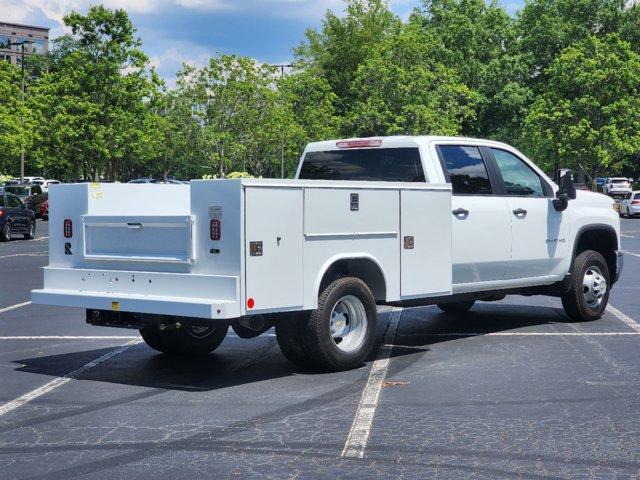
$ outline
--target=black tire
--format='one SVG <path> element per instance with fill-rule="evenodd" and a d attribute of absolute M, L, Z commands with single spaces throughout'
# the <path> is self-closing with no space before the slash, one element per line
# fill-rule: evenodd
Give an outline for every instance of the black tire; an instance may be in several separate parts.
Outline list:
<path fill-rule="evenodd" d="M 311 366 L 323 371 L 335 371 L 348 370 L 361 366 L 368 357 L 374 345 L 377 328 L 377 311 L 374 297 L 366 284 L 360 279 L 353 277 L 344 277 L 336 280 L 326 287 L 319 297 L 317 309 L 304 316 L 299 324 L 299 333 L 304 355 Z M 360 323 L 361 327 L 350 333 L 342 339 L 335 340 L 331 332 L 331 316 L 339 302 L 343 307 L 347 301 L 355 308 L 350 314 L 343 314 L 342 319 L 351 331 L 352 326 Z M 352 342 L 356 343 L 348 349 L 343 345 Z M 344 347 L 338 347 L 340 342 Z"/>
<path fill-rule="evenodd" d="M 11 240 L 11 226 L 9 222 L 7 221 L 0 232 L 0 241 L 3 242 L 7 242 Z"/>
<path fill-rule="evenodd" d="M 305 353 L 300 334 L 300 325 L 307 320 L 310 313 L 309 311 L 288 314 L 277 320 L 275 324 L 276 339 L 282 353 L 287 360 L 295 365 L 305 368 L 314 368 L 313 360 Z"/>
<path fill-rule="evenodd" d="M 606 261 L 599 252 L 588 250 L 581 253 L 575 258 L 571 272 L 570 291 L 562 296 L 562 305 L 568 317 L 575 321 L 591 321 L 599 319 L 602 315 L 607 305 L 610 291 L 610 274 Z M 605 290 L 597 306 L 590 305 L 587 299 L 589 295 L 589 288 L 585 286 L 585 279 L 591 269 L 591 276 L 597 273 L 595 269 L 599 270 L 600 275 L 604 278 L 605 282 L 604 286 Z M 602 289 L 602 283 L 598 282 L 598 290 Z"/>
<path fill-rule="evenodd" d="M 153 349 L 166 354 L 172 355 L 193 357 L 204 356 L 215 350 L 223 342 L 228 330 L 228 325 L 211 327 L 206 327 L 206 330 L 198 331 L 197 329 L 205 327 L 196 327 L 185 325 L 180 328 L 167 330 L 160 330 L 156 325 L 151 325 L 140 330 L 140 333 L 146 344 Z"/>
<path fill-rule="evenodd" d="M 461 314 L 465 313 L 471 309 L 475 303 L 474 299 L 469 301 L 465 301 L 461 302 L 437 304 L 439 309 L 446 313 L 457 314 Z"/>
<path fill-rule="evenodd" d="M 35 221 L 31 220 L 29 224 L 29 232 L 24 234 L 24 238 L 28 240 L 32 240 L 35 238 L 36 234 L 36 226 Z"/>

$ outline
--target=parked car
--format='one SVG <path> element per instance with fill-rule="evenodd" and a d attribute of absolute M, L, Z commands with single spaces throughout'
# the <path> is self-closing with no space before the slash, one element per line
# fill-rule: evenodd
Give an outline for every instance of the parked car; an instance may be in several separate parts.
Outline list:
<path fill-rule="evenodd" d="M 46 199 L 42 204 L 40 208 L 40 218 L 45 221 L 48 221 L 49 216 L 48 207 L 48 199 Z"/>
<path fill-rule="evenodd" d="M 44 183 L 45 179 L 43 177 L 37 176 L 24 176 L 21 181 L 18 179 L 19 183 L 24 184 L 29 184 L 36 183 L 40 184 Z"/>
<path fill-rule="evenodd" d="M 243 339 L 258 336 L 273 326 L 284 357 L 297 364 L 332 371 L 358 367 L 368 358 L 377 336 L 377 305 L 412 306 L 436 304 L 444 313 L 464 314 L 478 301 L 497 301 L 511 294 L 559 296 L 567 316 L 576 321 L 594 321 L 604 314 L 611 289 L 623 270 L 619 218 L 612 208 L 613 201 L 604 195 L 575 189 L 570 171 L 560 170 L 557 184 L 514 147 L 494 141 L 440 136 L 403 136 L 325 141 L 309 144 L 301 156 L 295 180 L 268 179 L 198 180 L 186 185 L 61 185 L 50 192 L 56 207 L 50 218 L 50 264 L 44 273 L 44 287 L 32 292 L 33 303 L 86 308 L 86 321 L 92 325 L 139 329 L 145 342 L 152 348 L 170 355 L 204 355 L 218 348 L 230 327 Z"/>
<path fill-rule="evenodd" d="M 621 216 L 629 218 L 640 214 L 640 191 L 634 191 L 629 194 L 620 202 L 619 207 Z"/>
<path fill-rule="evenodd" d="M 58 184 L 62 183 L 58 180 L 50 179 L 46 179 L 44 185 L 44 190 L 47 191 L 51 185 Z"/>
<path fill-rule="evenodd" d="M 5 192 L 16 195 L 24 202 L 28 209 L 39 214 L 42 202 L 48 198 L 44 193 L 41 186 L 37 184 L 23 184 L 6 187 Z"/>
<path fill-rule="evenodd" d="M 35 238 L 36 230 L 36 225 L 34 212 L 26 207 L 26 206 L 18 196 L 6 193 L 0 193 L 0 241 L 4 242 L 9 241 L 17 234 L 22 234 L 25 239 L 31 239 Z"/>
<path fill-rule="evenodd" d="M 603 193 L 614 198 L 623 199 L 629 192 L 630 194 L 632 190 L 631 185 L 631 180 L 627 178 L 621 177 L 612 177 L 607 180 L 603 187 Z"/>

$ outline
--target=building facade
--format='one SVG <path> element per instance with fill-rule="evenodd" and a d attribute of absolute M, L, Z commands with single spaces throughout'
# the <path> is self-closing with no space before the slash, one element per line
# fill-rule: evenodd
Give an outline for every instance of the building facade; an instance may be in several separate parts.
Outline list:
<path fill-rule="evenodd" d="M 21 45 L 10 45 L 13 43 L 19 43 L 24 41 L 31 42 L 24 45 L 24 51 L 25 55 L 38 54 L 43 54 L 48 52 L 49 44 L 49 28 L 30 26 L 4 22 L 0 19 L 0 60 L 10 61 L 12 63 L 19 66 L 21 62 Z"/>

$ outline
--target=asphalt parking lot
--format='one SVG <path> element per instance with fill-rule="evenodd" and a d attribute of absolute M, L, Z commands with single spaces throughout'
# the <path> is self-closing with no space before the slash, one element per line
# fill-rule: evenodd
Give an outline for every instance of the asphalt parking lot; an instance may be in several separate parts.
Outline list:
<path fill-rule="evenodd" d="M 272 333 L 247 341 L 229 334 L 222 346 L 205 360 L 175 360 L 158 354 L 139 341 L 136 331 L 86 326 L 83 311 L 27 304 L 30 290 L 42 285 L 41 267 L 47 263 L 47 222 L 38 222 L 38 238 L 32 242 L 19 240 L 0 245 L 0 479 L 241 478 L 640 478 L 640 323 L 640 219 L 622 220 L 625 271 L 611 294 L 610 308 L 600 321 L 570 324 L 557 299 L 513 296 L 501 302 L 478 303 L 468 315 L 445 315 L 435 307 L 382 311 L 377 349 L 367 366 L 346 373 L 320 374 L 297 369 L 283 358 Z"/>

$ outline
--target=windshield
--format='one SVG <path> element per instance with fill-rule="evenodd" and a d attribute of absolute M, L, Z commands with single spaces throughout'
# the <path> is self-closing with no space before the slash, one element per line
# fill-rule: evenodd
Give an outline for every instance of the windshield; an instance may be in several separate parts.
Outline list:
<path fill-rule="evenodd" d="M 11 186 L 9 186 L 4 189 L 9 193 L 11 193 L 18 196 L 28 196 L 29 194 L 29 188 L 27 187 Z"/>

